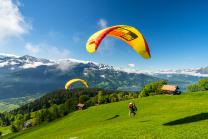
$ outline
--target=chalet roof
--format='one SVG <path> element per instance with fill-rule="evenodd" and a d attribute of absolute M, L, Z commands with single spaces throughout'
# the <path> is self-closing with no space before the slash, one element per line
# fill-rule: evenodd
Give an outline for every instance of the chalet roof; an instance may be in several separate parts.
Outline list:
<path fill-rule="evenodd" d="M 80 103 L 76 105 L 79 107 L 84 107 L 85 105 L 86 104 L 82 104 Z"/>
<path fill-rule="evenodd" d="M 166 91 L 176 91 L 178 88 L 178 86 L 174 85 L 163 85 L 161 89 L 161 90 Z"/>

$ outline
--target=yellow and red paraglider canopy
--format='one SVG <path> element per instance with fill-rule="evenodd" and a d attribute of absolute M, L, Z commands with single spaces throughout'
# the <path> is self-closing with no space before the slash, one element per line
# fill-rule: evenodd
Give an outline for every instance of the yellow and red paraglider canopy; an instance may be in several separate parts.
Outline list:
<path fill-rule="evenodd" d="M 151 57 L 150 52 L 150 50 L 146 41 L 142 34 L 135 28 L 130 26 L 122 25 L 118 25 L 110 27 L 101 30 L 93 34 L 88 40 L 87 45 L 86 43 L 86 48 L 89 53 L 94 53 L 98 48 L 103 39 L 107 36 L 112 36 L 117 38 L 125 42 L 131 46 L 134 50 L 144 58 L 147 59 Z"/>
<path fill-rule="evenodd" d="M 70 88 L 71 85 L 76 82 L 81 82 L 86 88 L 90 88 L 89 87 L 88 83 L 84 80 L 76 78 L 77 79 L 72 79 L 68 81 L 65 85 L 65 87 L 66 91 L 69 87 Z"/>

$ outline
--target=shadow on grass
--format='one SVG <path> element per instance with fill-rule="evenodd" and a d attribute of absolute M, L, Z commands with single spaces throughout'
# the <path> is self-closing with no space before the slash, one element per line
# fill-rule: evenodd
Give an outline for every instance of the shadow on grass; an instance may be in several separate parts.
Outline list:
<path fill-rule="evenodd" d="M 168 126 L 172 126 L 176 125 L 185 124 L 189 123 L 196 122 L 204 120 L 207 120 L 208 118 L 208 113 L 202 113 L 198 114 L 186 117 L 172 121 L 164 124 L 162 125 Z"/>
<path fill-rule="evenodd" d="M 141 122 L 147 122 L 151 120 L 144 120 L 142 121 L 138 121 Z"/>
<path fill-rule="evenodd" d="M 112 117 L 105 120 L 105 121 L 114 119 L 120 116 L 118 115 L 116 115 Z"/>

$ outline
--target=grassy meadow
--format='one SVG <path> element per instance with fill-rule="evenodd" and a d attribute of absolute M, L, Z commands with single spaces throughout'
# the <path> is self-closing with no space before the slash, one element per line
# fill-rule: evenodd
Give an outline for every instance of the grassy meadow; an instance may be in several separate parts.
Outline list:
<path fill-rule="evenodd" d="M 68 115 L 61 119 L 54 121 L 50 123 L 45 123 L 39 126 L 16 133 L 9 134 L 3 137 L 5 138 L 26 139 L 97 139 L 149 139 L 156 138 L 180 139 L 184 138 L 195 139 L 204 139 L 208 138 L 208 131 L 207 127 L 208 123 L 208 92 L 185 93 L 181 95 L 171 96 L 164 95 L 147 97 L 130 100 L 108 104 L 94 106 L 82 111 L 77 111 Z M 135 102 L 138 108 L 137 115 L 134 117 L 129 117 L 128 112 L 128 102 Z"/>

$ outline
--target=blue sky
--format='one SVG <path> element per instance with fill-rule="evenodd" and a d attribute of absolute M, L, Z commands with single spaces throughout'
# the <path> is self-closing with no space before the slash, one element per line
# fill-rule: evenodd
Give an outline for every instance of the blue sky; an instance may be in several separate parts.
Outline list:
<path fill-rule="evenodd" d="M 118 67 L 127 67 L 130 63 L 132 68 L 144 70 L 173 69 L 192 68 L 208 66 L 207 60 L 208 58 L 208 2 L 201 0 L 128 0 L 130 1 L 122 0 L 61 0 L 34 0 L 4 1 L 0 0 L 0 53 L 10 53 L 18 55 L 22 55 L 27 54 L 35 56 L 53 59 L 66 58 L 73 58 L 83 60 L 87 60 L 112 65 Z M 145 37 L 151 50 L 152 59 L 148 60 L 144 60 L 126 44 L 116 39 L 110 37 L 103 41 L 98 51 L 93 54 L 89 54 L 85 49 L 86 42 L 89 36 L 101 28 L 107 26 L 117 25 L 118 24 L 124 24 L 133 26 L 140 30 Z"/>

